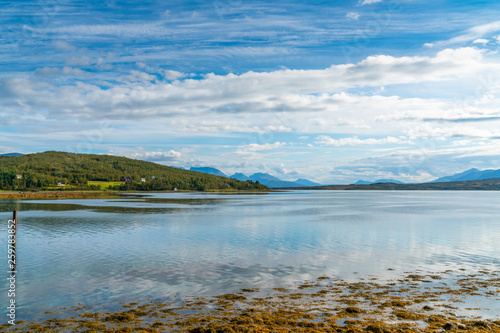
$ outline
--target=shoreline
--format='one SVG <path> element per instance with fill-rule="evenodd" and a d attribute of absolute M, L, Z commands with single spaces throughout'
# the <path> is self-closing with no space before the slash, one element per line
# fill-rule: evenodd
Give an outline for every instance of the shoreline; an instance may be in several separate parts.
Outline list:
<path fill-rule="evenodd" d="M 18 321 L 15 329 L 6 325 L 0 326 L 1 330 L 12 331 L 62 332 L 68 331 L 103 332 L 186 332 L 195 333 L 278 332 L 310 332 L 314 333 L 349 332 L 395 333 L 402 332 L 500 332 L 500 316 L 498 312 L 489 317 L 481 316 L 489 303 L 495 307 L 499 300 L 497 293 L 500 287 L 500 269 L 486 268 L 471 272 L 447 270 L 440 272 L 405 272 L 394 279 L 385 280 L 374 277 L 354 282 L 348 282 L 342 279 L 321 276 L 314 280 L 303 281 L 293 287 L 284 288 L 276 287 L 270 292 L 262 292 L 257 288 L 247 288 L 235 293 L 212 296 L 187 297 L 179 301 L 150 300 L 111 304 L 118 307 L 119 311 L 99 310 L 90 310 L 90 306 L 80 304 L 70 308 L 62 308 L 44 313 L 45 318 L 35 321 Z"/>
<path fill-rule="evenodd" d="M 8 192 L 0 192 L 0 200 L 3 199 L 81 199 L 86 198 L 90 199 L 97 198 L 115 198 L 120 197 L 123 192 L 113 191 L 51 191 L 21 192 L 12 191 Z"/>
<path fill-rule="evenodd" d="M 25 191 L 26 192 L 18 191 L 10 191 L 0 192 L 0 200 L 5 199 L 93 199 L 100 198 L 104 199 L 109 198 L 117 198 L 125 196 L 129 194 L 167 193 L 198 193 L 219 194 L 217 193 L 226 194 L 242 194 L 246 193 L 253 194 L 266 194 L 274 191 L 269 191 L 265 192 L 261 191 L 225 191 L 221 190 L 197 191 L 186 190 L 170 191 L 100 191 L 31 191 L 33 192 Z"/>

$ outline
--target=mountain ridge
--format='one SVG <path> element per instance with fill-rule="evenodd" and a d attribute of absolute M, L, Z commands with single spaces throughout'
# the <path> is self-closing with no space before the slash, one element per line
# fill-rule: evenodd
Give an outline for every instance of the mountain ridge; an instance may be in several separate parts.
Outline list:
<path fill-rule="evenodd" d="M 471 168 L 463 172 L 452 175 L 439 178 L 432 181 L 429 183 L 444 182 L 459 181 L 478 180 L 500 178 L 500 169 L 496 170 L 493 169 L 479 170 L 475 168 Z"/>
<path fill-rule="evenodd" d="M 219 176 L 226 177 L 228 176 L 221 171 L 215 168 L 209 167 L 192 167 L 188 170 L 190 171 L 194 171 Z"/>

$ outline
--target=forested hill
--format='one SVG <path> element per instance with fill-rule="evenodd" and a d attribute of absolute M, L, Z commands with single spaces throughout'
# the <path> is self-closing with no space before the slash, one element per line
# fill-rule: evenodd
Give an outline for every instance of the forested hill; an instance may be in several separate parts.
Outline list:
<path fill-rule="evenodd" d="M 170 167 L 154 163 L 127 158 L 107 155 L 80 154 L 51 151 L 47 152 L 9 157 L 0 157 L 0 190 L 49 189 L 65 184 L 64 189 L 100 189 L 95 185 L 91 185 L 87 182 L 93 181 L 124 182 L 109 188 L 116 190 L 171 190 L 175 188 L 182 190 L 232 189 L 237 190 L 270 190 L 266 186 L 250 181 L 238 181 L 233 179 Z"/>

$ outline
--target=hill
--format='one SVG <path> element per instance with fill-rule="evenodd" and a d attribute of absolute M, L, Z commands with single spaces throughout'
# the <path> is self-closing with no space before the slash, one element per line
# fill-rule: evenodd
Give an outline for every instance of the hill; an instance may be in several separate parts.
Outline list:
<path fill-rule="evenodd" d="M 476 180 L 489 179 L 496 178 L 500 178 L 500 170 L 480 170 L 473 168 L 466 171 L 450 176 L 442 177 L 435 180 L 430 183 L 441 182 L 461 181 Z"/>
<path fill-rule="evenodd" d="M 243 182 L 218 176 L 161 165 L 154 163 L 122 157 L 106 155 L 78 154 L 52 151 L 11 157 L 0 157 L 0 189 L 5 190 L 40 189 L 52 189 L 60 183 L 66 184 L 65 189 L 99 189 L 98 185 L 88 185 L 89 181 L 122 182 L 108 188 L 114 190 L 170 190 L 174 188 L 181 190 L 198 190 L 221 189 L 246 190 L 270 190 L 266 186 L 250 181 Z"/>
<path fill-rule="evenodd" d="M 188 170 L 193 171 L 195 171 L 204 173 L 209 174 L 216 175 L 224 177 L 228 177 L 223 172 L 215 168 L 209 167 L 192 167 Z"/>
<path fill-rule="evenodd" d="M 242 181 L 250 180 L 251 179 L 242 173 L 236 173 L 229 177 L 232 178 Z"/>

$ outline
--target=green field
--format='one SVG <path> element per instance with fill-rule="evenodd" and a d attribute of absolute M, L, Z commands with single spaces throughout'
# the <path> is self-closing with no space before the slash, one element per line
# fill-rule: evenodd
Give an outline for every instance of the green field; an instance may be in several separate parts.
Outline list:
<path fill-rule="evenodd" d="M 114 186 L 119 185 L 117 186 L 124 184 L 124 182 L 116 182 L 98 181 L 88 181 L 88 185 L 100 185 L 102 190 L 107 190 L 110 186 Z"/>

